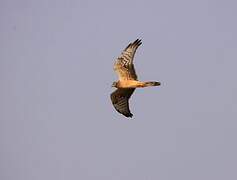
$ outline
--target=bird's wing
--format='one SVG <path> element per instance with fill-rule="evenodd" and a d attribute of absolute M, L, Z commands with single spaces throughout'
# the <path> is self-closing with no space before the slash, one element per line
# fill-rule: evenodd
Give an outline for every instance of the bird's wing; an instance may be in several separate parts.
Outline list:
<path fill-rule="evenodd" d="M 142 43 L 141 40 L 138 39 L 131 43 L 124 49 L 122 53 L 117 59 L 114 65 L 114 69 L 115 71 L 118 75 L 120 81 L 127 80 L 137 80 L 137 77 L 133 63 L 134 56 L 137 49 Z"/>
<path fill-rule="evenodd" d="M 134 115 L 130 112 L 129 105 L 129 99 L 134 91 L 135 90 L 134 88 L 122 89 L 120 88 L 116 90 L 111 94 L 111 100 L 114 107 L 117 111 L 127 117 L 131 117 Z"/>

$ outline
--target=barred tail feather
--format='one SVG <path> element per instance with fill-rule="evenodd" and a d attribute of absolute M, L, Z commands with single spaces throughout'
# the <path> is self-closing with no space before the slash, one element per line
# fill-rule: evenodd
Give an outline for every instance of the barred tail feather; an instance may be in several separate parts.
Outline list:
<path fill-rule="evenodd" d="M 145 82 L 145 87 L 152 86 L 159 86 L 160 84 L 160 82 L 157 82 L 154 81 L 150 82 Z"/>

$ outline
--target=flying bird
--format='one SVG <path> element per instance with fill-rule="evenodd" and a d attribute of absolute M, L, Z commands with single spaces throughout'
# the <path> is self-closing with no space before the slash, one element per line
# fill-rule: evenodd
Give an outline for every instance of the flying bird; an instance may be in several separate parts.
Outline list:
<path fill-rule="evenodd" d="M 120 113 L 127 117 L 131 117 L 134 115 L 130 112 L 129 105 L 129 99 L 135 90 L 137 88 L 141 88 L 151 86 L 159 86 L 161 82 L 152 81 L 146 82 L 142 82 L 138 80 L 135 70 L 133 62 L 135 53 L 137 49 L 142 43 L 140 39 L 138 39 L 131 43 L 123 50 L 121 54 L 116 60 L 114 66 L 114 70 L 117 74 L 119 79 L 117 82 L 113 82 L 112 87 L 118 88 L 110 95 L 112 103 L 115 109 Z"/>

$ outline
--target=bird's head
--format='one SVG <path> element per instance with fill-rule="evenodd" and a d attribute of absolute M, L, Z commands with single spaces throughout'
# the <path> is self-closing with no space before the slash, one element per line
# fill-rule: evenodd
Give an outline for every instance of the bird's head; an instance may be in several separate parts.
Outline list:
<path fill-rule="evenodd" d="M 117 84 L 117 82 L 113 82 L 112 85 L 112 87 L 117 87 L 118 82 Z"/>

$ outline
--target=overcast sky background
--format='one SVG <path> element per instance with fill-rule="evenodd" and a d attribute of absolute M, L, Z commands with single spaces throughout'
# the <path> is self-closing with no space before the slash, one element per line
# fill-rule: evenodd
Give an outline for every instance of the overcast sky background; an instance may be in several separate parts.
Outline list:
<path fill-rule="evenodd" d="M 145 180 L 149 179 L 174 180 L 210 180 L 237 179 L 237 121 L 237 22 L 237 1 L 233 0 L 178 0 L 143 1 L 77 0 L 60 1 L 0 0 L 0 170 L 0 180 L 63 180 L 67 179 L 88 180 Z M 109 96 L 112 91 L 111 84 L 118 79 L 112 68 L 115 59 L 128 44 L 138 38 L 142 38 L 143 43 L 137 52 L 135 62 L 137 72 L 140 80 L 156 80 L 162 83 L 161 87 L 136 90 L 130 102 L 133 119 L 128 119 L 116 112 L 111 104 Z"/>

